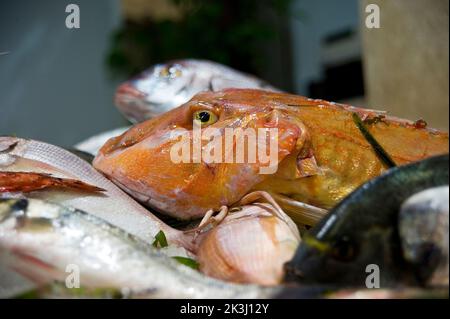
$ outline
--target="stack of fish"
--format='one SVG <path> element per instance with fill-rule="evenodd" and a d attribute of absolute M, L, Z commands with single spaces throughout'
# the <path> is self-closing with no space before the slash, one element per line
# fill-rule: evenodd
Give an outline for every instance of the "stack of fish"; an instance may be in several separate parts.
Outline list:
<path fill-rule="evenodd" d="M 0 244 L 3 266 L 31 280 L 46 295 L 74 293 L 60 285 L 49 290 L 48 282 L 67 280 L 67 266 L 74 265 L 79 269 L 83 295 L 147 297 L 274 297 L 325 296 L 323 291 L 353 289 L 330 297 L 355 297 L 367 283 L 367 265 L 381 268 L 379 285 L 387 290 L 386 297 L 413 296 L 448 286 L 448 154 L 448 134 L 427 128 L 423 121 L 412 122 L 387 116 L 384 112 L 364 109 L 282 93 L 253 77 L 210 62 L 186 60 L 157 66 L 119 87 L 116 98 L 119 108 L 135 125 L 103 143 L 105 136 L 79 144 L 80 149 L 95 154 L 92 164 L 69 151 L 41 142 L 11 137 L 0 137 Z M 170 137 L 173 130 L 184 130 L 189 143 L 193 143 L 195 122 L 202 128 L 217 128 L 219 141 L 225 139 L 224 132 L 226 128 L 257 129 L 276 128 L 278 145 L 275 170 L 269 174 L 258 173 L 267 163 L 260 161 L 241 163 L 173 162 L 169 156 L 176 140 Z M 188 221 L 189 227 L 173 227 L 164 222 L 173 219 Z M 11 291 L 0 276 L 0 291 Z M 269 149 L 270 139 L 265 139 L 265 148 Z"/>

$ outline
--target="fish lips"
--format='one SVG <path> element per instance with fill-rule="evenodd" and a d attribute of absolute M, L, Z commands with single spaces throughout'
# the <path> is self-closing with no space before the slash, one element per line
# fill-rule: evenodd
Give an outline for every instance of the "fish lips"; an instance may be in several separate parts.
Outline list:
<path fill-rule="evenodd" d="M 119 86 L 116 93 L 115 98 L 115 104 L 121 113 L 130 120 L 135 123 L 145 120 L 147 118 L 142 116 L 148 112 L 149 107 L 145 100 L 146 94 L 140 91 L 128 82 L 127 82 Z"/>
<path fill-rule="evenodd" d="M 129 81 L 119 86 L 115 95 L 115 104 L 122 114 L 133 123 L 139 123 L 151 118 L 153 118 L 178 106 L 188 101 L 192 94 L 188 92 L 184 92 L 177 95 L 167 92 L 163 95 L 158 91 L 164 91 L 164 89 L 158 90 L 150 90 L 150 92 L 145 92 L 137 88 L 133 81 Z M 169 96 L 173 96 L 173 98 L 168 98 Z"/>

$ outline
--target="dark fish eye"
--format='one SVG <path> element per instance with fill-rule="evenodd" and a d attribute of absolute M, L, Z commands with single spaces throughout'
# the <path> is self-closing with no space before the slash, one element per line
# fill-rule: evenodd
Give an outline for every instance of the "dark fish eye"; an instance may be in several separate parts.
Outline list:
<path fill-rule="evenodd" d="M 201 113 L 200 111 L 198 117 L 201 122 L 203 123 L 208 122 L 210 118 L 210 114 L 208 112 L 202 111 Z"/>
<path fill-rule="evenodd" d="M 333 244 L 331 252 L 333 258 L 340 261 L 347 262 L 352 261 L 356 257 L 357 249 L 355 244 L 353 240 L 347 236 L 344 236 L 340 238 Z"/>
<path fill-rule="evenodd" d="M 196 111 L 193 115 L 193 120 L 199 122 L 202 126 L 206 126 L 214 123 L 217 122 L 218 118 L 216 114 L 208 110 L 199 110 L 201 111 Z"/>
<path fill-rule="evenodd" d="M 176 64 L 175 64 L 168 66 L 170 76 L 171 78 L 180 77 L 182 75 L 182 71 L 180 66 Z"/>

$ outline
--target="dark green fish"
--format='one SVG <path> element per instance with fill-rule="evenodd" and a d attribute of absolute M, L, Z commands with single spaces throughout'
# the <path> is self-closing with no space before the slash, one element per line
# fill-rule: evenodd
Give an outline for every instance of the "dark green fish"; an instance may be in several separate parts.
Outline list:
<path fill-rule="evenodd" d="M 414 285 L 418 283 L 413 266 L 406 262 L 403 257 L 398 227 L 398 213 L 403 202 L 412 195 L 425 189 L 442 185 L 448 185 L 449 173 L 449 159 L 448 155 L 431 158 L 404 166 L 392 168 L 380 176 L 366 183 L 352 193 L 341 202 L 305 236 L 292 261 L 286 265 L 286 279 L 299 281 L 303 283 L 318 283 L 351 286 L 365 286 L 367 277 L 374 273 L 373 263 L 379 270 L 379 280 L 381 288 L 398 286 L 399 284 Z"/>

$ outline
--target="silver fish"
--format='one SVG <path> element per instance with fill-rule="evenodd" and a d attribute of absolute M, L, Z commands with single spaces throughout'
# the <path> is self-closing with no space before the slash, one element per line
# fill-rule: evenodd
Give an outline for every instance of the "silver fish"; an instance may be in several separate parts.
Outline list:
<path fill-rule="evenodd" d="M 399 215 L 399 230 L 404 258 L 416 268 L 416 274 L 420 280 L 431 286 L 438 285 L 448 285 L 449 281 L 449 185 L 427 189 L 415 194 L 407 199 L 402 206 Z"/>
<path fill-rule="evenodd" d="M 1 261 L 40 284 L 54 280 L 65 283 L 68 277 L 67 269 L 79 275 L 80 287 L 117 289 L 131 296 L 136 295 L 141 297 L 164 298 L 244 298 L 267 297 L 279 292 L 280 288 L 267 288 L 251 285 L 237 285 L 225 283 L 202 275 L 198 272 L 160 253 L 157 249 L 116 227 L 94 216 L 81 211 L 34 199 L 0 199 L 0 248 L 10 254 Z"/>
<path fill-rule="evenodd" d="M 214 62 L 203 60 L 186 59 L 173 61 L 162 64 L 158 64 L 143 72 L 134 78 L 120 85 L 116 92 L 115 103 L 124 116 L 133 123 L 138 123 L 170 110 L 190 100 L 196 93 L 207 90 L 218 91 L 227 88 L 256 88 L 274 91 L 280 91 L 255 77 Z"/>

